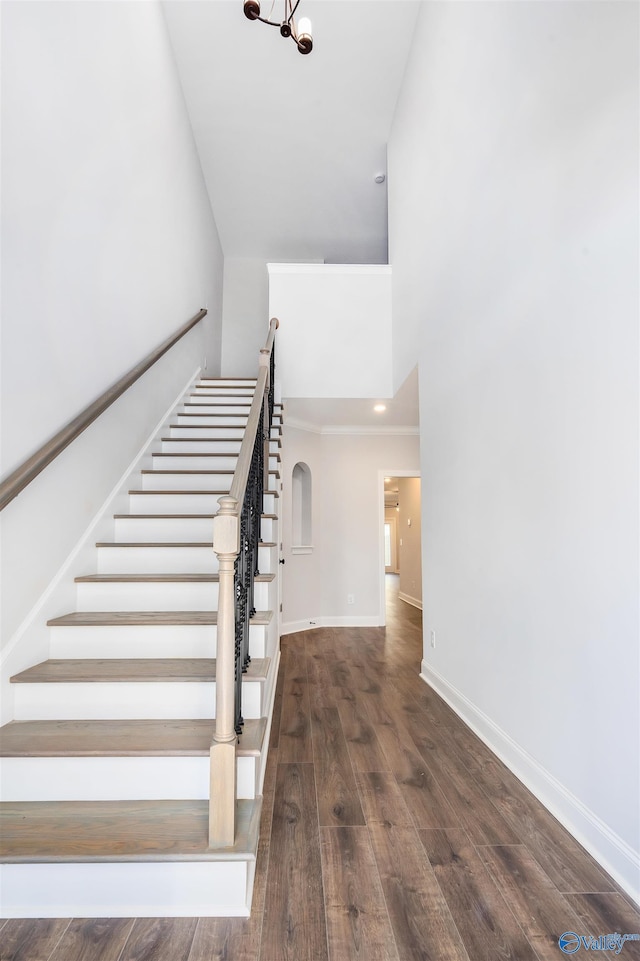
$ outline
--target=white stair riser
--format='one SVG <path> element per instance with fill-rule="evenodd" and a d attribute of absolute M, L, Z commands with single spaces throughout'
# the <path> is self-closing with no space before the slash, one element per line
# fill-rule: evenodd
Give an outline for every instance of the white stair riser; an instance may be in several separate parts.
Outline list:
<path fill-rule="evenodd" d="M 276 541 L 277 539 L 278 524 L 277 519 L 263 517 L 261 520 L 260 535 L 262 540 L 268 542 Z"/>
<path fill-rule="evenodd" d="M 233 474 L 214 474 L 194 472 L 190 473 L 171 473 L 150 472 L 142 474 L 142 490 L 196 490 L 228 492 L 233 478 Z M 274 484 L 277 479 L 271 471 L 269 483 Z"/>
<path fill-rule="evenodd" d="M 263 512 L 266 513 L 278 514 L 279 497 L 272 493 L 265 493 L 263 496 Z"/>
<path fill-rule="evenodd" d="M 172 492 L 161 492 L 140 491 L 129 494 L 129 512 L 134 515 L 143 514 L 155 515 L 160 514 L 199 514 L 213 517 L 220 507 L 219 499 L 223 494 L 211 494 L 196 491 L 176 493 Z M 264 497 L 263 513 L 277 513 L 276 506 L 277 498 L 272 494 L 266 493 Z"/>
<path fill-rule="evenodd" d="M 186 493 L 148 492 L 141 491 L 129 494 L 129 509 L 132 514 L 199 514 L 208 515 L 212 518 L 220 507 L 219 498 L 224 495 L 218 493 L 210 494 L 195 491 Z"/>
<path fill-rule="evenodd" d="M 199 473 L 174 473 L 157 472 L 141 474 L 142 490 L 200 490 L 218 492 L 218 497 L 229 491 L 234 476 L 231 472 L 223 474 Z"/>
<path fill-rule="evenodd" d="M 249 906 L 247 896 L 255 868 L 254 861 L 217 861 L 122 862 L 108 863 L 48 863 L 6 864 L 1 866 L 3 895 L 2 916 L 12 918 L 37 917 L 184 917 L 249 916 Z"/>
<path fill-rule="evenodd" d="M 246 428 L 250 412 L 250 408 L 235 408 L 231 407 L 227 410 L 204 404 L 188 404 L 175 412 L 176 420 L 171 423 L 184 426 L 234 427 L 242 431 Z M 272 418 L 272 427 L 282 428 L 282 417 L 278 414 L 274 414 Z"/>
<path fill-rule="evenodd" d="M 184 516 L 168 517 L 146 516 L 148 517 L 120 517 L 115 520 L 115 541 L 143 543 L 148 542 L 207 542 L 212 540 L 213 534 L 213 516 L 193 517 Z"/>
<path fill-rule="evenodd" d="M 161 451 L 165 453 L 228 453 L 238 455 L 242 441 L 225 438 L 215 439 L 207 438 L 178 440 L 165 436 L 161 443 Z M 273 438 L 270 442 L 270 452 L 275 454 L 279 453 L 279 444 Z"/>
<path fill-rule="evenodd" d="M 76 585 L 77 591 L 77 610 L 82 612 L 93 611 L 214 611 L 218 609 L 218 583 L 154 582 L 145 583 L 137 582 L 116 583 L 112 582 L 81 582 Z M 268 602 L 268 583 L 257 581 L 254 584 L 254 606 L 259 610 L 266 610 Z"/>
<path fill-rule="evenodd" d="M 50 628 L 50 657 L 54 659 L 75 658 L 165 658 L 185 657 L 200 658 L 215 657 L 217 653 L 217 625 L 106 625 L 102 626 L 54 626 Z M 260 658 L 267 656 L 267 628 L 263 625 L 251 624 L 249 632 L 249 652 L 252 657 Z"/>
<path fill-rule="evenodd" d="M 205 542 L 213 537 L 213 516 L 192 517 L 187 515 L 166 517 L 150 515 L 144 516 L 118 517 L 115 521 L 115 541 L 140 543 L 155 542 Z M 262 518 L 260 531 L 262 540 L 272 541 L 273 524 L 270 518 Z"/>
<path fill-rule="evenodd" d="M 215 682 L 162 682 L 98 682 L 54 683 L 22 683 L 14 685 L 15 720 L 96 719 L 152 719 L 215 718 Z M 244 677 L 242 711 L 245 718 L 261 718 L 262 682 Z"/>
<path fill-rule="evenodd" d="M 176 423 L 180 426 L 222 428 L 229 427 L 233 427 L 243 431 L 246 427 L 248 415 L 244 414 L 236 415 L 232 414 L 226 415 L 202 415 L 199 413 L 182 413 L 178 412 Z"/>
<path fill-rule="evenodd" d="M 237 465 L 237 456 L 233 455 L 223 456 L 208 456 L 204 453 L 199 456 L 182 456 L 178 454 L 167 456 L 153 456 L 152 464 L 153 470 L 218 470 L 234 472 Z M 280 462 L 277 456 L 270 456 L 269 461 L 269 469 L 278 470 L 280 466 Z"/>
<path fill-rule="evenodd" d="M 218 573 L 218 559 L 212 546 L 200 547 L 143 547 L 98 547 L 97 573 Z M 275 573 L 274 565 L 278 563 L 273 548 L 260 547 L 258 564 L 261 573 Z"/>
<path fill-rule="evenodd" d="M 231 415 L 248 417 L 251 401 L 249 398 L 243 398 L 234 403 L 228 403 L 223 400 L 219 401 L 214 398 L 203 398 L 192 398 L 184 403 L 176 412 L 178 414 L 191 414 L 195 413 L 210 414 Z"/>
<path fill-rule="evenodd" d="M 186 442 L 169 438 L 166 435 L 161 444 L 161 451 L 165 453 L 220 453 L 238 455 L 241 447 L 241 441 L 237 440 L 223 439 L 202 439 L 190 442 Z"/>
<path fill-rule="evenodd" d="M 141 547 L 99 547 L 97 551 L 97 573 L 218 573 L 218 560 L 211 545 L 204 547 Z"/>
<path fill-rule="evenodd" d="M 206 800 L 209 796 L 210 758 L 208 754 L 200 756 L 187 756 L 43 757 L 2 758 L 0 765 L 0 802 L 22 801 L 161 800 Z M 253 799 L 256 795 L 258 756 L 241 756 L 236 760 L 237 796 L 241 799 Z"/>
<path fill-rule="evenodd" d="M 168 436 L 171 438 L 194 439 L 226 439 L 241 440 L 241 435 L 244 429 L 240 427 L 208 427 L 178 426 L 174 424 L 170 424 L 168 428 Z"/>
<path fill-rule="evenodd" d="M 199 387 L 216 390 L 231 387 L 235 389 L 241 389 L 249 391 L 254 391 L 257 382 L 255 378 L 211 378 L 202 377 L 198 382 Z"/>

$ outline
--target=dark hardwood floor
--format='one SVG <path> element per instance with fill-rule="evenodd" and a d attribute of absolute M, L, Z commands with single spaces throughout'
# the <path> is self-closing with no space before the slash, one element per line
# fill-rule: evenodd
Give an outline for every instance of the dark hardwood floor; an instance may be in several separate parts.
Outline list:
<path fill-rule="evenodd" d="M 386 628 L 314 630 L 284 637 L 265 789 L 253 909 L 251 919 L 0 920 L 0 958 L 4 961 L 505 961 L 558 961 L 564 956 L 558 938 L 565 930 L 586 936 L 640 933 L 640 913 L 595 862 L 418 676 L 421 654 L 421 614 L 397 598 L 397 578 L 389 576 Z M 640 960 L 640 942 L 627 942 L 618 956 L 627 961 Z"/>

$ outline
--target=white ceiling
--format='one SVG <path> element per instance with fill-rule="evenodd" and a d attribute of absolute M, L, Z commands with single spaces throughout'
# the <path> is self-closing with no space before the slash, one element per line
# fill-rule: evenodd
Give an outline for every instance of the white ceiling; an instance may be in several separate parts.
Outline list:
<path fill-rule="evenodd" d="M 293 41 L 282 39 L 277 28 L 245 19 L 242 0 L 165 0 L 163 5 L 190 118 L 225 258 L 258 258 L 270 262 L 387 263 L 387 184 L 375 185 L 375 174 L 386 173 L 386 148 L 419 8 L 418 0 L 301 0 L 298 12 L 313 21 L 314 50 L 308 57 L 299 54 Z M 287 400 L 287 420 L 316 430 L 357 426 L 374 431 L 418 425 L 417 379 L 414 375 L 380 415 L 374 413 L 372 400 Z M 261 0 L 263 14 L 269 12 L 272 0 Z M 274 18 L 279 17 L 283 0 L 276 0 Z"/>
<path fill-rule="evenodd" d="M 403 432 L 408 428 L 417 430 L 419 422 L 418 387 L 418 371 L 416 367 L 392 399 L 379 398 L 386 408 L 383 412 L 374 412 L 375 399 L 313 399 L 305 398 L 287 399 L 285 403 L 286 423 L 291 426 L 298 426 L 322 432 L 347 432 L 351 428 L 362 428 L 366 431 L 377 432 Z"/>
<path fill-rule="evenodd" d="M 373 183 L 375 174 L 386 171 L 386 147 L 419 7 L 415 0 L 301 0 L 298 13 L 312 18 L 314 45 L 311 55 L 301 56 L 292 40 L 282 39 L 277 28 L 245 19 L 242 0 L 166 0 L 164 7 L 181 80 L 225 257 L 261 258 L 275 262 L 387 263 L 387 219 L 386 186 Z M 272 0 L 262 0 L 262 12 L 268 13 Z M 283 0 L 276 0 L 275 15 L 279 18 Z"/>

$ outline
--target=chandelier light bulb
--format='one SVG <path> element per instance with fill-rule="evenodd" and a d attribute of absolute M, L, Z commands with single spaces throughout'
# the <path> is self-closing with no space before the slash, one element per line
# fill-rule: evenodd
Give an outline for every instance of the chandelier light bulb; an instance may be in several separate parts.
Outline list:
<path fill-rule="evenodd" d="M 312 29 L 312 25 L 311 21 L 308 17 L 304 17 L 299 20 L 297 27 L 297 39 L 298 49 L 301 54 L 308 54 L 313 50 Z"/>
<path fill-rule="evenodd" d="M 243 0 L 244 15 L 250 20 L 257 20 L 261 22 L 278 28 L 282 38 L 292 38 L 301 54 L 308 54 L 313 50 L 312 27 L 311 20 L 307 17 L 302 17 L 297 24 L 294 16 L 300 5 L 301 0 L 282 0 L 282 18 L 278 20 L 270 19 L 277 0 L 273 0 L 270 11 L 268 16 L 262 16 L 260 0 Z"/>

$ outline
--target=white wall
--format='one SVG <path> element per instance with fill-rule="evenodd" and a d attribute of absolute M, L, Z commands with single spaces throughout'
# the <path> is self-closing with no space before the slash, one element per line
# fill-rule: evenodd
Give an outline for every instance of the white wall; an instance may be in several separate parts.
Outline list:
<path fill-rule="evenodd" d="M 438 648 L 425 647 L 423 671 L 629 889 L 637 888 L 639 839 L 638 420 L 638 4 L 510 3 L 423 4 L 389 146 L 390 246 L 394 280 L 394 381 L 398 382 L 420 356 L 425 632 L 437 630 Z"/>
<path fill-rule="evenodd" d="M 399 551 L 399 597 L 417 607 L 422 607 L 421 520 L 421 479 L 417 477 L 399 477 L 398 481 L 399 495 L 398 529 Z"/>
<path fill-rule="evenodd" d="M 392 396 L 391 343 L 391 271 L 389 266 L 269 264 L 269 315 L 278 317 L 281 323 L 278 336 L 278 374 L 283 398 L 371 398 Z"/>
<path fill-rule="evenodd" d="M 253 377 L 257 375 L 259 350 L 264 346 L 268 333 L 269 315 L 269 280 L 266 261 L 260 259 L 240 258 L 225 258 L 222 336 L 222 376 Z"/>
<path fill-rule="evenodd" d="M 207 355 L 209 373 L 219 366 L 222 281 L 222 255 L 159 4 L 149 3 L 10 2 L 2 3 L 3 160 L 2 167 L 2 470 L 6 474 L 203 306 L 208 306 L 209 316 L 17 499 L 2 513 L 2 645 L 11 645 L 18 628 L 165 409 Z"/>
<path fill-rule="evenodd" d="M 316 433 L 286 426 L 285 414 L 283 453 L 283 544 L 285 561 L 283 591 L 283 634 L 307 628 L 312 620 L 318 626 L 376 625 L 384 622 L 380 588 L 384 567 L 382 536 L 384 513 L 383 482 L 384 470 L 419 470 L 418 435 Z M 306 462 L 312 473 L 313 553 L 295 555 L 291 549 L 291 472 L 298 461 Z M 353 595 L 353 605 L 348 602 L 348 596 Z"/>

